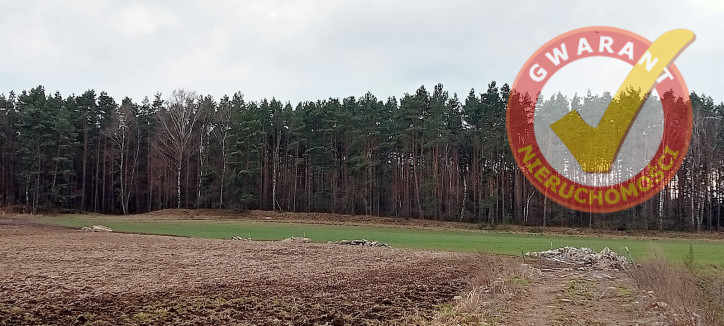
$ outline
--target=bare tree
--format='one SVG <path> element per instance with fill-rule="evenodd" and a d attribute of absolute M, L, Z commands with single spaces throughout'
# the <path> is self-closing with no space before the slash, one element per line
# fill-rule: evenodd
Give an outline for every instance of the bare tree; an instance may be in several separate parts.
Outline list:
<path fill-rule="evenodd" d="M 129 210 L 128 205 L 131 192 L 133 187 L 140 149 L 140 135 L 136 127 L 136 120 L 130 104 L 124 104 L 112 113 L 111 124 L 105 132 L 106 136 L 112 141 L 114 153 L 113 154 L 113 160 L 118 168 L 119 174 L 120 196 L 121 206 L 123 215 L 128 214 Z M 134 135 L 136 139 L 133 155 L 131 152 L 133 145 L 133 141 Z"/>
<path fill-rule="evenodd" d="M 210 141 L 212 133 L 214 127 L 213 122 L 208 119 L 213 118 L 215 113 L 216 104 L 211 96 L 198 96 L 198 103 L 200 114 L 198 124 L 200 128 L 197 133 L 199 137 L 197 154 L 198 154 L 197 192 L 197 198 L 196 207 L 203 207 L 205 202 L 202 185 L 206 168 L 209 161 L 208 158 Z"/>
<path fill-rule="evenodd" d="M 232 107 L 227 97 L 219 106 L 213 120 L 213 130 L 221 149 L 222 169 L 220 175 L 219 208 L 224 208 L 224 197 L 226 178 L 229 159 L 229 149 L 228 144 L 232 129 L 231 124 L 231 119 Z M 236 100 L 237 96 L 243 103 L 243 95 L 238 93 L 234 95 Z"/>
<path fill-rule="evenodd" d="M 202 113 L 198 104 L 195 93 L 180 89 L 174 91 L 171 97 L 166 103 L 163 109 L 157 116 L 159 124 L 159 151 L 169 160 L 170 164 L 175 170 L 176 182 L 177 209 L 181 207 L 181 172 L 183 168 L 188 162 L 191 155 L 191 148 L 194 138 L 194 127 L 200 119 Z"/>

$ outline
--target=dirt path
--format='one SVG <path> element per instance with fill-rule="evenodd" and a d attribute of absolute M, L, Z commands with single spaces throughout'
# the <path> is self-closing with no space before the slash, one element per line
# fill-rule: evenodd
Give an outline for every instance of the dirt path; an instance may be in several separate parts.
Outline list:
<path fill-rule="evenodd" d="M 511 302 L 509 313 L 501 320 L 504 325 L 655 325 L 675 325 L 682 324 L 664 304 L 659 305 L 654 293 L 638 289 L 631 278 L 623 271 L 609 270 L 605 271 L 573 266 L 563 266 L 559 263 L 538 261 L 534 263 L 540 272 L 515 300 Z"/>

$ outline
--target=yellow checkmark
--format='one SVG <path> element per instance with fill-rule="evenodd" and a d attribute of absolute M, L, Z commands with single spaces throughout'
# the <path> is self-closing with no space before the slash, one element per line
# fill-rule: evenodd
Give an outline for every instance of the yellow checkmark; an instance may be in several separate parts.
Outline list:
<path fill-rule="evenodd" d="M 663 71 L 695 38 L 694 33 L 688 30 L 680 29 L 667 32 L 654 41 L 630 72 L 617 91 L 596 127 L 589 126 L 574 109 L 550 126 L 570 151 L 585 173 L 605 173 L 610 172 L 612 164 L 629 129 L 644 102 L 648 96 L 657 79 Z"/>

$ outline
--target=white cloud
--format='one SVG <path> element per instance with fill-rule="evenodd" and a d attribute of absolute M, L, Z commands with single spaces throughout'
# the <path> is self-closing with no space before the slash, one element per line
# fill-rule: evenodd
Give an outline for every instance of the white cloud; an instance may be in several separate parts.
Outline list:
<path fill-rule="evenodd" d="M 605 25 L 625 28 L 652 39 L 673 28 L 690 28 L 699 36 L 676 62 L 692 89 L 714 96 L 717 101 L 724 101 L 724 77 L 719 72 L 724 49 L 720 36 L 724 31 L 724 12 L 718 2 L 699 2 L 683 3 L 672 0 L 639 2 L 523 1 L 512 4 L 508 2 L 408 0 L 295 1 L 287 0 L 252 1 L 192 0 L 131 2 L 84 0 L 45 1 L 28 0 L 20 2 L 1 2 L 0 42 L 4 47 L 0 54 L 0 92 L 28 89 L 42 83 L 49 90 L 60 90 L 63 94 L 80 93 L 89 88 L 108 91 L 114 97 L 130 96 L 137 100 L 161 90 L 168 95 L 173 88 L 184 87 L 217 97 L 241 90 L 249 100 L 275 96 L 292 102 L 332 97 L 359 96 L 370 90 L 381 99 L 413 91 L 424 83 L 430 88 L 440 81 L 449 92 L 465 96 L 471 87 L 483 92 L 491 80 L 510 84 L 529 56 L 546 41 L 568 30 L 593 25 Z"/>
<path fill-rule="evenodd" d="M 724 2 L 716 0 L 694 0 L 693 3 L 694 3 L 696 7 L 702 8 L 706 13 L 720 13 L 718 14 L 724 13 Z"/>
<path fill-rule="evenodd" d="M 179 21 L 176 16 L 168 11 L 146 4 L 134 3 L 121 8 L 117 13 L 112 16 L 111 20 L 112 24 L 119 34 L 129 37 L 136 37 L 151 34 L 157 31 L 160 27 L 177 25 Z"/>

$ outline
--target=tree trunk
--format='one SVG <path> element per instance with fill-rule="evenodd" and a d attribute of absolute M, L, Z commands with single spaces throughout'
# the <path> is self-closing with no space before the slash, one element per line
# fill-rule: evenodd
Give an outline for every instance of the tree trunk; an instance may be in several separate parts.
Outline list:
<path fill-rule="evenodd" d="M 222 170 L 220 184 L 219 209 L 224 208 L 224 188 L 226 180 L 225 179 L 227 167 L 227 159 L 226 142 L 227 134 L 225 130 L 222 139 L 221 145 L 222 147 Z"/>
<path fill-rule="evenodd" d="M 106 185 L 107 175 L 106 170 L 107 162 L 105 155 L 101 155 L 102 159 L 102 170 L 101 181 L 102 179 L 101 186 L 101 192 L 100 211 L 103 213 L 107 213 L 106 206 L 107 201 L 106 194 Z M 106 146 L 106 144 L 105 139 L 103 142 L 102 151 L 105 152 Z"/>
<path fill-rule="evenodd" d="M 121 201 L 122 215 L 128 215 L 126 204 L 127 202 L 125 197 L 126 191 L 125 184 L 126 180 L 124 179 L 125 165 L 125 144 L 121 143 L 120 149 L 119 178 L 120 183 Z M 123 140 L 120 141 L 123 142 Z"/>
<path fill-rule="evenodd" d="M 101 136 L 99 135 L 98 137 L 96 153 L 96 162 L 95 177 L 93 181 L 94 191 L 94 203 L 93 212 L 99 212 L 100 205 L 99 202 L 99 187 L 101 183 L 99 178 L 101 162 Z"/>
<path fill-rule="evenodd" d="M 281 132 L 277 129 L 276 135 L 276 139 L 272 162 L 273 169 L 272 174 L 272 210 L 282 210 L 280 206 L 277 201 L 277 179 L 279 159 L 279 155 L 281 140 Z"/>
<path fill-rule="evenodd" d="M 176 168 L 176 191 L 177 189 L 176 195 L 177 203 L 176 207 L 177 209 L 181 208 L 181 164 L 179 163 Z M 180 163 L 180 158 L 179 161 Z"/>
<path fill-rule="evenodd" d="M 82 175 L 81 198 L 81 210 L 86 210 L 86 196 L 87 174 L 87 166 L 88 144 L 88 132 L 86 129 L 84 132 L 83 142 L 82 163 Z"/>

